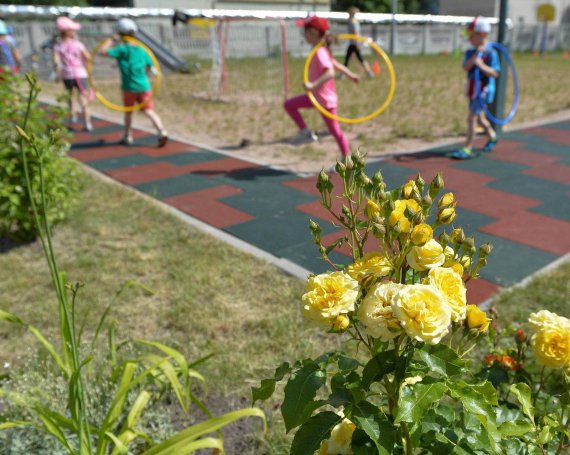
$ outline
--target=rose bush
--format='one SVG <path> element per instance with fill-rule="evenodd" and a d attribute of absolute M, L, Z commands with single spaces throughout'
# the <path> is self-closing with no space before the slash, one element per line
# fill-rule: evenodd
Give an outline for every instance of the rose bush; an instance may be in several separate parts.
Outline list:
<path fill-rule="evenodd" d="M 302 299 L 305 316 L 330 332 L 342 334 L 356 344 L 350 352 L 337 351 L 279 366 L 272 378 L 262 380 L 260 387 L 253 388 L 253 401 L 270 398 L 277 383 L 288 376 L 281 411 L 287 432 L 296 429 L 291 448 L 291 454 L 416 454 L 559 453 L 567 447 L 570 418 L 569 366 L 570 328 L 567 319 L 542 311 L 530 317 L 533 335 L 516 341 L 517 349 L 503 346 L 506 338 L 484 311 L 469 302 L 465 281 L 478 278 L 480 269 L 486 265 L 491 245 L 476 246 L 474 237 L 466 236 L 461 226 L 450 226 L 455 220 L 458 201 L 451 191 L 439 196 L 445 183 L 438 173 L 428 185 L 420 176 L 389 192 L 380 172 L 369 178 L 364 171 L 365 158 L 358 152 L 335 165 L 342 191 L 334 195 L 333 179 L 323 171 L 316 180 L 323 207 L 329 212 L 335 225 L 343 227 L 345 233 L 331 245 L 323 244 L 321 225 L 311 220 L 309 228 L 324 260 L 335 270 L 310 277 Z M 349 265 L 334 264 L 328 254 L 335 249 L 350 254 Z M 524 355 L 531 349 L 543 367 L 534 368 Z M 344 200 L 340 213 L 332 210 L 335 197 Z M 470 354 L 477 353 L 480 363 L 469 359 Z"/>

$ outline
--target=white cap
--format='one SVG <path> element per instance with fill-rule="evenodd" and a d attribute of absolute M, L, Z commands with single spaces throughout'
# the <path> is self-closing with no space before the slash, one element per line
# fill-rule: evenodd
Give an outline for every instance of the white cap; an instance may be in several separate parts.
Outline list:
<path fill-rule="evenodd" d="M 116 26 L 118 33 L 122 34 L 126 34 L 135 33 L 138 31 L 138 27 L 134 21 L 128 18 L 122 18 L 120 19 L 119 19 Z"/>
<path fill-rule="evenodd" d="M 481 16 L 477 16 L 468 27 L 468 30 L 473 32 L 486 33 L 490 33 L 491 31 L 491 25 L 487 19 Z"/>

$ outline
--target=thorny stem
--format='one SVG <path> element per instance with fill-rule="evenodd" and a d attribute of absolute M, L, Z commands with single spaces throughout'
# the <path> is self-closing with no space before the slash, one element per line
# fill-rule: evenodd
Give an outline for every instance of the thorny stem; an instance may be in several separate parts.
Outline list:
<path fill-rule="evenodd" d="M 544 381 L 544 374 L 546 366 L 543 366 L 542 370 L 541 371 L 540 378 L 539 387 L 533 399 L 533 408 L 536 404 L 536 403 L 538 396 L 542 389 Z"/>

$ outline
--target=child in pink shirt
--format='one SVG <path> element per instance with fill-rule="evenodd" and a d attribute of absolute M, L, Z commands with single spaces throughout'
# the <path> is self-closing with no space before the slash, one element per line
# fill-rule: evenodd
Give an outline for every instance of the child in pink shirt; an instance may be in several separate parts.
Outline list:
<path fill-rule="evenodd" d="M 319 103 L 332 114 L 336 115 L 338 103 L 335 82 L 335 69 L 343 73 L 355 82 L 359 82 L 359 77 L 334 59 L 327 46 L 322 46 L 317 51 L 311 61 L 309 69 L 309 82 L 304 84 L 305 91 L 311 91 Z M 284 108 L 300 130 L 298 136 L 291 141 L 297 144 L 310 142 L 318 140 L 317 135 L 308 128 L 299 111 L 299 109 L 315 108 L 306 93 L 289 99 L 284 103 Z M 319 44 L 329 29 L 329 24 L 326 19 L 315 16 L 311 16 L 303 21 L 304 31 L 306 41 L 314 46 Z M 350 155 L 348 140 L 340 128 L 339 122 L 322 115 L 324 121 L 330 133 L 335 139 L 343 156 Z"/>
<path fill-rule="evenodd" d="M 75 88 L 78 93 L 86 132 L 93 130 L 88 109 L 89 97 L 88 74 L 87 75 L 86 62 L 92 57 L 82 42 L 76 39 L 76 32 L 81 28 L 80 24 L 65 16 L 57 17 L 56 27 L 60 35 L 60 39 L 54 47 L 53 60 L 58 80 L 62 80 L 69 93 L 69 107 L 71 114 L 71 122 L 76 122 L 73 92 Z"/>

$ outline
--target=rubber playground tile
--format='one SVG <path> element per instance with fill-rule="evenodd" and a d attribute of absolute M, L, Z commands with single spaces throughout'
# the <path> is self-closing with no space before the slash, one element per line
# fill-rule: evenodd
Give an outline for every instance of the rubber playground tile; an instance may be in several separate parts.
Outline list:
<path fill-rule="evenodd" d="M 560 256 L 570 252 L 570 222 L 562 221 L 529 212 L 521 212 L 515 217 L 507 217 L 482 227 L 481 231 L 495 236 L 500 237 L 537 248 L 544 251 Z"/>
<path fill-rule="evenodd" d="M 259 165 L 229 157 L 223 157 L 222 155 L 221 159 L 204 161 L 186 166 L 189 172 L 206 176 L 217 176 L 231 174 L 246 169 L 255 169 L 260 167 Z"/>
<path fill-rule="evenodd" d="M 524 142 L 524 149 L 530 151 L 552 155 L 557 155 L 563 159 L 567 159 L 569 154 L 568 153 L 569 146 L 550 142 L 541 137 L 530 135 L 523 133 L 518 133 L 514 136 L 509 136 L 513 139 Z"/>
<path fill-rule="evenodd" d="M 487 225 L 496 221 L 497 219 L 472 210 L 466 209 L 463 205 L 460 199 L 459 205 L 456 209 L 457 218 L 466 235 L 473 235 L 477 236 L 477 231 Z M 448 230 L 448 233 L 452 228 L 450 225 Z"/>
<path fill-rule="evenodd" d="M 189 193 L 219 186 L 219 183 L 211 179 L 199 175 L 186 173 L 186 174 L 136 185 L 135 188 L 158 199 L 162 199 L 170 197 Z"/>
<path fill-rule="evenodd" d="M 526 175 L 529 175 L 543 179 L 548 180 L 554 181 L 563 184 L 570 184 L 570 166 L 565 165 L 558 163 L 549 164 L 532 169 L 527 170 L 522 172 Z"/>
<path fill-rule="evenodd" d="M 152 144 L 148 146 L 137 141 L 137 145 L 135 147 L 143 153 L 149 156 L 156 157 L 161 157 L 183 153 L 190 152 L 197 150 L 197 148 L 193 146 L 179 142 L 175 141 L 170 141 L 163 147 L 157 147 L 156 139 Z"/>
<path fill-rule="evenodd" d="M 102 147 L 93 146 L 92 148 L 80 149 L 76 150 L 74 147 L 70 152 L 69 155 L 83 162 L 89 163 L 89 162 L 108 159 L 132 155 L 136 153 L 134 150 L 124 147 L 119 148 L 114 146 L 102 148 Z"/>
<path fill-rule="evenodd" d="M 210 161 L 219 160 L 219 154 L 206 150 L 200 149 L 199 150 L 188 152 L 183 152 L 171 155 L 163 156 L 160 157 L 161 161 L 168 162 L 174 165 L 182 166 Z"/>
<path fill-rule="evenodd" d="M 540 153 L 532 151 L 528 151 L 524 149 L 524 145 L 518 145 L 518 147 L 498 147 L 496 151 L 487 155 L 485 157 L 495 160 L 505 161 L 530 167 L 539 167 L 548 164 L 554 163 L 560 160 L 560 157 L 556 155 L 551 155 L 544 153 Z"/>
<path fill-rule="evenodd" d="M 305 243 L 307 242 L 280 250 L 275 253 L 276 255 L 287 259 L 296 264 L 302 264 L 303 267 L 315 274 L 330 272 L 332 268 L 332 266 L 322 258 L 317 246 L 313 243 Z M 329 254 L 329 259 L 336 265 L 347 265 L 349 262 L 348 257 L 333 251 Z"/>
<path fill-rule="evenodd" d="M 476 159 L 461 161 L 454 165 L 453 168 L 481 174 L 487 176 L 494 178 L 489 180 L 490 183 L 493 179 L 508 181 L 513 176 L 520 175 L 521 172 L 528 169 L 528 166 L 521 165 L 516 163 L 508 162 L 492 159 L 486 154 L 480 156 Z M 444 174 L 444 178 L 447 188 L 447 181 Z M 471 183 L 466 181 L 466 185 Z"/>
<path fill-rule="evenodd" d="M 562 122 L 557 122 L 549 124 L 548 127 L 550 128 L 559 129 L 563 130 L 570 131 L 570 121 L 560 121 Z"/>
<path fill-rule="evenodd" d="M 382 175 L 387 186 L 387 191 L 401 185 L 404 182 L 418 174 L 416 167 L 406 167 L 399 165 L 400 163 L 391 159 L 384 161 L 380 161 L 367 164 L 365 169 L 367 174 L 370 178 L 378 171 L 381 171 Z"/>
<path fill-rule="evenodd" d="M 525 131 L 528 134 L 539 136 L 543 138 L 547 141 L 551 143 L 566 145 L 570 145 L 570 131 L 559 129 L 547 127 L 537 127 L 535 128 L 531 128 Z"/>
<path fill-rule="evenodd" d="M 491 297 L 499 290 L 499 286 L 496 284 L 481 278 L 469 280 L 466 284 L 467 294 L 468 299 L 467 304 L 474 304 L 478 305 L 482 303 Z"/>
<path fill-rule="evenodd" d="M 541 204 L 529 209 L 533 212 L 559 219 L 566 221 L 570 219 L 570 200 L 567 195 L 568 185 L 561 184 L 550 180 L 540 179 L 535 177 L 522 174 L 512 175 L 508 180 L 499 180 L 489 183 L 489 187 L 516 194 L 533 199 L 542 200 Z"/>
<path fill-rule="evenodd" d="M 495 283 L 502 287 L 507 287 L 515 284 L 549 264 L 558 259 L 558 256 L 520 243 L 487 234 L 479 231 L 476 235 L 477 246 L 488 242 L 492 244 L 493 250 L 487 259 L 488 261 L 486 267 L 482 268 L 480 273 L 481 277 L 490 282 Z"/>
<path fill-rule="evenodd" d="M 453 192 L 460 208 L 470 210 L 474 212 L 496 218 L 500 218 L 515 215 L 519 212 L 541 205 L 542 201 L 525 197 L 508 192 L 482 186 L 480 187 L 463 186 L 459 189 Z"/>
<path fill-rule="evenodd" d="M 129 185 L 135 185 L 173 177 L 187 173 L 187 171 L 182 167 L 176 166 L 166 162 L 151 162 L 151 163 L 125 168 L 116 169 L 107 171 L 107 174 L 122 182 Z"/>
<path fill-rule="evenodd" d="M 135 153 L 122 156 L 108 158 L 90 162 L 89 165 L 98 170 L 105 172 L 110 170 L 138 166 L 155 162 L 155 160 L 145 155 Z"/>
<path fill-rule="evenodd" d="M 242 192 L 239 189 L 225 185 L 207 189 L 187 194 L 165 198 L 164 202 L 219 229 L 223 229 L 233 225 L 242 223 L 253 220 L 253 216 L 231 207 L 219 201 L 219 198 Z"/>
<path fill-rule="evenodd" d="M 90 134 L 94 136 L 97 136 L 106 134 L 111 133 L 120 132 L 124 131 L 124 127 L 122 125 L 116 124 L 108 124 L 108 125 L 97 128 L 94 127 L 94 130 L 87 134 Z"/>

